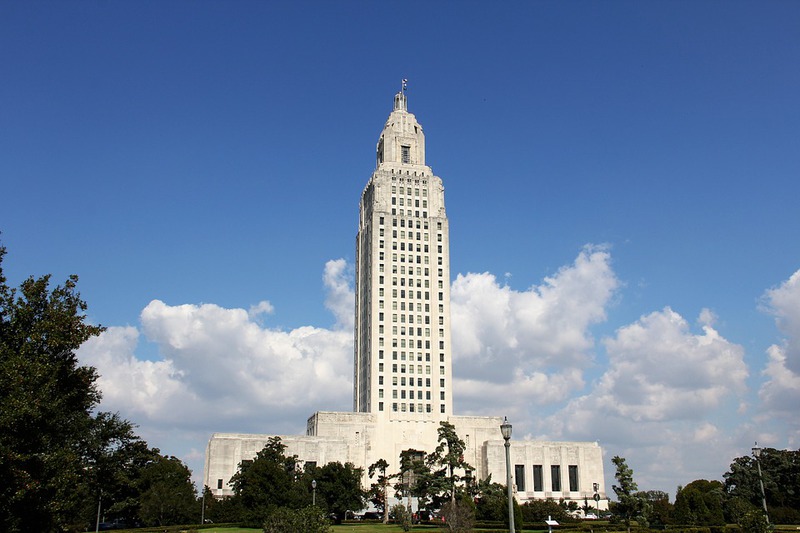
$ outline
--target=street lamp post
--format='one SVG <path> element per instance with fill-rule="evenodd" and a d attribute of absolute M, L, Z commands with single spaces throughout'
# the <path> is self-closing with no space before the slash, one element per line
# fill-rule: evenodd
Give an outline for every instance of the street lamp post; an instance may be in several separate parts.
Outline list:
<path fill-rule="evenodd" d="M 761 468 L 760 465 L 760 457 L 762 449 L 758 447 L 757 441 L 752 449 L 753 455 L 755 458 L 758 470 L 759 481 L 762 498 L 762 504 L 768 526 L 770 524 L 769 519 L 766 500 L 764 487 Z"/>
<path fill-rule="evenodd" d="M 599 487 L 599 483 L 594 482 L 596 483 L 593 483 L 593 489 L 594 493 L 593 498 L 595 500 L 596 506 L 596 511 L 598 518 L 600 514 L 599 511 L 599 492 L 598 494 Z"/>
<path fill-rule="evenodd" d="M 316 480 L 312 480 L 311 484 L 312 488 L 312 506 L 316 505 L 315 501 L 316 499 L 316 490 L 317 484 Z"/>
<path fill-rule="evenodd" d="M 504 417 L 504 421 L 500 428 L 504 441 L 506 462 L 507 480 L 508 503 L 509 513 L 509 529 L 510 533 L 515 533 L 513 505 L 513 498 L 511 478 L 510 453 L 510 440 L 512 433 L 512 425 L 508 422 L 507 417 Z"/>
<path fill-rule="evenodd" d="M 96 533 L 100 532 L 99 531 L 100 518 L 101 514 L 102 496 L 102 489 L 98 497 L 98 508 L 96 522 Z"/>

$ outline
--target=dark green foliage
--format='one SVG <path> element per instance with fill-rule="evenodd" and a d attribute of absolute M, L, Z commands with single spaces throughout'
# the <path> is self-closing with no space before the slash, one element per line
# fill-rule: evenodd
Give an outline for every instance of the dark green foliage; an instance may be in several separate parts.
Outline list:
<path fill-rule="evenodd" d="M 768 510 L 773 523 L 779 523 L 777 516 L 781 517 L 780 523 L 800 523 L 800 472 L 800 451 L 782 450 L 771 448 L 764 448 L 759 459 L 761 467 Z M 752 456 L 737 457 L 731 464 L 729 471 L 724 474 L 724 488 L 729 496 L 742 498 L 757 508 L 762 508 L 762 499 L 756 462 Z"/>
<path fill-rule="evenodd" d="M 84 323 L 86 306 L 76 289 L 78 277 L 72 276 L 61 286 L 50 289 L 50 277 L 28 278 L 16 289 L 8 287 L 1 267 L 6 249 L 0 246 L 0 401 L 3 406 L 0 413 L 0 531 L 50 532 L 61 531 L 84 531 L 89 524 L 95 524 L 99 503 L 105 520 L 117 520 L 131 524 L 139 521 L 164 524 L 199 520 L 199 509 L 188 469 L 175 457 L 163 457 L 157 449 L 152 449 L 134 433 L 132 424 L 115 414 L 93 412 L 100 400 L 100 392 L 96 386 L 97 374 L 94 368 L 79 365 L 75 352 L 88 339 L 101 333 L 104 328 Z"/>
<path fill-rule="evenodd" d="M 405 506 L 401 504 L 397 504 L 392 507 L 391 512 L 393 519 L 395 523 L 400 525 L 403 531 L 409 531 L 411 528 L 411 514 Z"/>
<path fill-rule="evenodd" d="M 574 520 L 569 514 L 564 507 L 551 498 L 544 500 L 535 500 L 527 502 L 521 506 L 521 510 L 525 523 L 534 526 L 542 526 L 545 520 L 549 517 L 561 523 L 566 523 Z"/>
<path fill-rule="evenodd" d="M 244 515 L 243 510 L 240 504 L 240 499 L 235 497 L 231 497 L 216 499 L 213 495 L 210 488 L 206 486 L 204 490 L 205 495 L 204 500 L 205 509 L 204 518 L 215 524 L 230 523 L 236 523 L 244 521 Z"/>
<path fill-rule="evenodd" d="M 460 473 L 473 470 L 473 467 L 464 461 L 465 442 L 458 436 L 454 425 L 442 420 L 438 429 L 438 443 L 436 449 L 427 456 L 426 463 L 430 472 L 429 479 L 426 480 L 427 486 L 427 492 L 431 498 L 430 508 L 440 508 L 446 501 L 455 501 L 457 489 L 463 477 Z"/>
<path fill-rule="evenodd" d="M 296 456 L 286 457 L 284 453 L 286 447 L 279 437 L 271 437 L 265 447 L 250 461 L 243 461 L 231 481 L 232 488 L 244 512 L 244 520 L 250 524 L 262 525 L 272 511 L 279 507 L 297 508 L 302 487 L 295 483 L 295 465 L 297 461 Z M 311 501 L 309 497 L 305 504 Z"/>
<path fill-rule="evenodd" d="M 741 528 L 743 533 L 766 533 L 769 529 L 767 521 L 762 509 L 758 508 L 750 511 L 743 515 L 740 521 L 739 525 Z"/>
<path fill-rule="evenodd" d="M 479 485 L 479 495 L 476 504 L 476 519 L 480 521 L 503 521 L 508 513 L 508 503 L 506 486 L 498 483 L 481 483 Z"/>
<path fill-rule="evenodd" d="M 365 494 L 361 487 L 362 470 L 349 463 L 343 465 L 337 462 L 301 471 L 297 469 L 297 457 L 284 455 L 286 447 L 279 437 L 271 437 L 266 445 L 253 460 L 241 462 L 238 473 L 231 479 L 234 495 L 226 505 L 231 515 L 240 510 L 243 522 L 252 525 L 261 525 L 279 508 L 298 510 L 311 505 L 313 497 L 312 481 L 316 479 L 316 506 L 325 512 L 335 514 L 337 521 L 342 521 L 347 510 L 358 510 L 363 509 Z"/>
<path fill-rule="evenodd" d="M 612 457 L 612 462 L 617 468 L 615 475 L 618 484 L 613 484 L 613 489 L 617 497 L 617 502 L 613 509 L 615 516 L 624 523 L 629 532 L 632 520 L 636 520 L 641 525 L 647 525 L 647 517 L 650 507 L 649 502 L 638 495 L 638 487 L 633 478 L 633 470 L 627 466 L 625 459 L 618 456 Z"/>
<path fill-rule="evenodd" d="M 475 521 L 475 514 L 476 506 L 470 497 L 466 494 L 462 493 L 453 501 L 446 502 L 440 511 L 445 520 L 445 528 L 452 533 L 464 533 L 472 531 Z"/>
<path fill-rule="evenodd" d="M 199 509 L 191 479 L 191 472 L 180 460 L 174 457 L 158 456 L 155 460 L 147 465 L 142 471 L 140 486 L 139 502 L 140 506 L 139 516 L 145 524 L 158 526 L 193 523 L 199 520 Z"/>
<path fill-rule="evenodd" d="M 367 495 L 368 500 L 382 513 L 384 523 L 388 522 L 387 488 L 389 479 L 385 473 L 389 465 L 387 461 L 381 458 L 377 461 L 368 467 L 368 474 L 370 478 L 374 477 L 376 473 L 380 473 L 377 478 L 377 482 L 372 484 Z"/>
<path fill-rule="evenodd" d="M 343 464 L 336 461 L 325 465 L 315 471 L 317 486 L 317 504 L 326 508 L 329 514 L 335 515 L 337 523 L 341 523 L 347 510 L 361 510 L 364 506 L 366 493 L 361 488 L 362 469 L 356 467 L 351 463 Z"/>
<path fill-rule="evenodd" d="M 264 533 L 329 533 L 331 530 L 330 524 L 321 508 L 310 506 L 298 510 L 285 508 L 281 508 L 277 509 L 268 516 L 263 526 Z"/>
<path fill-rule="evenodd" d="M 718 481 L 695 480 L 678 491 L 674 508 L 673 523 L 684 525 L 723 525 L 725 522 L 723 510 L 723 503 L 725 498 L 724 485 Z"/>
<path fill-rule="evenodd" d="M 396 497 L 404 499 L 410 495 L 419 499 L 419 504 L 420 508 L 429 508 L 428 505 L 429 488 L 431 483 L 432 477 L 430 470 L 425 461 L 426 453 L 417 450 L 409 449 L 401 452 L 400 457 L 400 471 L 393 476 L 397 481 L 394 486 Z"/>
<path fill-rule="evenodd" d="M 490 480 L 479 482 L 479 494 L 476 506 L 476 521 L 498 521 L 508 525 L 508 501 L 507 486 L 496 483 L 491 483 Z M 515 527 L 521 529 L 525 520 L 523 515 L 522 508 L 515 500 L 513 504 L 514 514 Z"/>
<path fill-rule="evenodd" d="M 0 405 L 0 501 L 0 530 L 49 532 L 75 527 L 81 523 L 88 499 L 94 499 L 95 487 L 90 485 L 91 476 L 87 476 L 93 447 L 103 447 L 105 443 L 95 441 L 101 421 L 95 420 L 91 411 L 101 399 L 95 384 L 97 376 L 94 368 L 79 365 L 75 352 L 82 343 L 103 331 L 102 327 L 84 323 L 86 306 L 76 289 L 78 276 L 70 276 L 63 286 L 50 289 L 50 276 L 26 279 L 17 290 L 7 286 L 2 267 L 5 248 L 0 246 Z"/>
<path fill-rule="evenodd" d="M 666 492 L 654 490 L 636 492 L 637 496 L 647 501 L 650 506 L 649 520 L 651 525 L 658 526 L 671 523 L 671 519 L 673 511 L 673 506 L 669 501 L 669 496 Z"/>

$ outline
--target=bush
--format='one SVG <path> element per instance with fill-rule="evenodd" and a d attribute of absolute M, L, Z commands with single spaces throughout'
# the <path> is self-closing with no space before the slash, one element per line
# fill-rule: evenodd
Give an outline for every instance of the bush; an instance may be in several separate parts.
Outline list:
<path fill-rule="evenodd" d="M 411 516 L 406 507 L 401 504 L 397 504 L 391 508 L 391 512 L 394 517 L 394 522 L 402 527 L 403 531 L 409 531 L 411 528 Z"/>
<path fill-rule="evenodd" d="M 264 533 L 295 533 L 299 532 L 310 533 L 330 533 L 331 529 L 329 522 L 320 508 L 312 506 L 298 510 L 294 510 L 282 507 L 275 510 L 269 515 L 263 527 Z"/>
<path fill-rule="evenodd" d="M 474 504 L 468 499 L 465 501 L 461 500 L 457 500 L 453 502 L 448 502 L 442 507 L 441 512 L 445 519 L 445 526 L 451 533 L 464 533 L 472 531 L 475 520 Z"/>

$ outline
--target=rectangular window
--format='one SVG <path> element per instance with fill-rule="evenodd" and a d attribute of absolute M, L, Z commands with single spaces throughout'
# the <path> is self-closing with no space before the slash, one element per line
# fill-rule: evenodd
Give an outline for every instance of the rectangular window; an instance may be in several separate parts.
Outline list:
<path fill-rule="evenodd" d="M 560 467 L 560 465 L 551 465 L 551 488 L 553 492 L 560 492 L 561 490 Z"/>
<path fill-rule="evenodd" d="M 223 479 L 218 479 L 217 482 L 217 489 L 222 489 L 223 487 Z"/>
<path fill-rule="evenodd" d="M 410 146 L 401 146 L 401 162 L 404 163 L 410 163 Z"/>
<path fill-rule="evenodd" d="M 524 492 L 525 490 L 525 465 L 515 465 L 514 469 L 514 481 L 517 487 L 517 491 Z"/>
<path fill-rule="evenodd" d="M 569 487 L 570 492 L 577 492 L 579 484 L 578 483 L 578 465 L 569 465 L 568 467 Z"/>
<path fill-rule="evenodd" d="M 384 409 L 384 402 L 379 402 L 379 411 L 383 411 Z"/>
<path fill-rule="evenodd" d="M 533 481 L 534 485 L 533 490 L 536 492 L 543 492 L 543 469 L 542 465 L 533 465 Z"/>

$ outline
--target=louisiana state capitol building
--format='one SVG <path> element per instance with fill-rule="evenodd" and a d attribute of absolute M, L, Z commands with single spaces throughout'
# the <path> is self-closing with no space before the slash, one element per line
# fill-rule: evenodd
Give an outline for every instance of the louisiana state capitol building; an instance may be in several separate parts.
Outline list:
<path fill-rule="evenodd" d="M 355 358 L 354 373 L 354 412 L 376 413 L 380 420 L 446 420 L 452 413 L 452 374 L 450 338 L 448 222 L 446 215 L 442 181 L 425 163 L 425 139 L 422 127 L 407 109 L 406 95 L 402 91 L 394 97 L 394 107 L 377 142 L 377 166 L 361 196 L 356 252 Z"/>
<path fill-rule="evenodd" d="M 389 463 L 388 473 L 398 472 L 400 452 L 411 449 L 432 452 L 436 447 L 440 421 L 452 423 L 466 447 L 464 460 L 474 467 L 473 477 L 505 482 L 505 451 L 500 429 L 502 417 L 456 415 L 453 411 L 453 386 L 450 313 L 449 227 L 445 209 L 443 181 L 425 163 L 425 138 L 422 127 L 408 108 L 404 89 L 394 96 L 393 108 L 377 140 L 376 166 L 360 198 L 356 249 L 353 412 L 317 411 L 308 418 L 305 435 L 280 435 L 288 455 L 296 455 L 302 465 L 321 465 L 331 462 L 349 462 L 364 469 L 363 486 L 368 488 L 367 467 L 382 458 Z M 607 508 L 601 447 L 595 442 L 559 442 L 515 439 L 511 440 L 511 458 L 515 498 L 520 502 L 547 498 L 573 500 L 580 504 L 593 500 L 597 483 L 600 510 Z M 215 433 L 207 444 L 204 482 L 218 498 L 233 494 L 229 483 L 242 460 L 252 459 L 274 434 L 245 434 Z"/>

